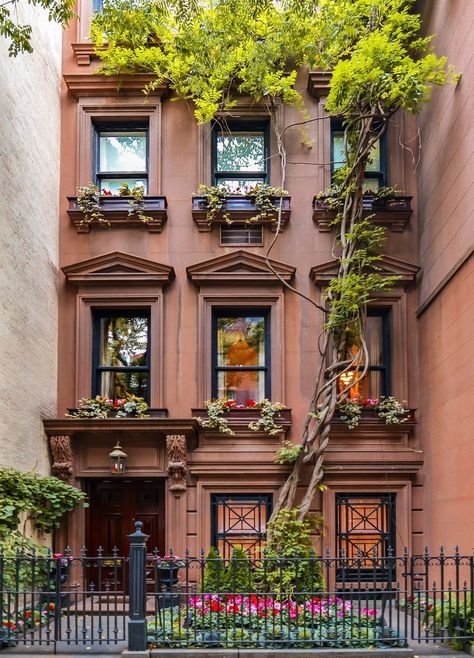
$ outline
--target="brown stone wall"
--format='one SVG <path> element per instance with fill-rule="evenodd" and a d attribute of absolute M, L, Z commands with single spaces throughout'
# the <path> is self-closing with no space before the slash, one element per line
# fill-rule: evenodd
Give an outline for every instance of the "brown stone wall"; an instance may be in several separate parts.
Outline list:
<path fill-rule="evenodd" d="M 474 79 L 474 6 L 470 3 L 422 2 L 426 33 L 436 33 L 434 43 L 438 53 L 447 55 L 450 62 L 462 76 L 458 85 L 435 89 L 431 103 L 419 118 L 422 153 L 418 174 L 419 227 L 420 233 L 419 249 L 421 266 L 419 312 L 420 428 L 426 460 L 424 498 L 426 529 L 425 541 L 434 549 L 443 543 L 451 549 L 456 542 L 465 550 L 471 550 L 474 538 L 472 507 L 472 445 L 473 397 L 470 379 L 473 363 L 472 327 L 474 318 L 472 253 L 474 241 L 473 167 L 474 163 L 473 99 Z"/>
<path fill-rule="evenodd" d="M 34 469 L 41 473 L 50 472 L 41 419 L 55 414 L 57 379 L 57 302 L 60 114 L 61 27 L 48 21 L 45 10 L 19 3 L 19 21 L 33 25 L 32 43 L 35 52 L 9 59 L 5 39 L 0 37 L 0 179 L 3 183 L 0 198 L 0 256 L 0 358 L 2 365 L 0 395 L 2 410 L 0 424 L 0 465 L 13 466 L 26 471 Z"/>
<path fill-rule="evenodd" d="M 79 131 L 86 113 L 107 116 L 128 107 L 135 117 L 150 109 L 141 96 L 130 93 L 93 95 L 75 92 L 69 77 L 70 89 L 62 82 L 60 265 L 64 267 L 116 250 L 174 267 L 176 277 L 163 291 L 163 318 L 162 341 L 155 347 L 161 354 L 164 383 L 161 404 L 169 410 L 170 418 L 190 418 L 192 407 L 201 407 L 211 392 L 205 390 L 201 368 L 203 300 L 208 291 L 193 284 L 186 275 L 187 267 L 237 250 L 220 246 L 218 228 L 201 234 L 191 216 L 191 199 L 200 182 L 209 181 L 209 126 L 197 127 L 191 108 L 184 103 L 155 98 L 151 99 L 160 118 L 160 135 L 154 135 L 161 149 L 154 153 L 157 174 L 150 191 L 168 197 L 168 220 L 161 233 L 149 233 L 144 227 L 120 228 L 77 233 L 68 216 L 66 195 L 75 195 L 77 186 L 88 182 L 86 166 L 77 153 L 86 153 L 89 143 Z M 285 185 L 291 196 L 291 218 L 270 256 L 297 269 L 293 285 L 318 302 L 322 293 L 308 276 L 311 268 L 331 260 L 334 234 L 319 231 L 312 218 L 312 198 L 330 183 L 330 125 L 324 117 L 324 102 L 306 95 L 309 116 L 323 119 L 307 125 L 312 148 L 305 146 L 298 128 L 286 131 L 289 164 Z M 229 439 L 221 436 L 222 442 L 201 443 L 190 457 L 190 479 L 186 496 L 188 512 L 184 515 L 168 503 L 169 537 L 186 538 L 192 551 L 209 545 L 209 497 L 211 492 L 276 492 L 287 471 L 273 463 L 274 447 L 259 437 L 256 449 L 242 452 L 243 443 L 233 448 Z M 354 462 L 344 464 L 344 449 L 331 455 L 331 493 L 314 502 L 315 510 L 326 512 L 327 544 L 332 545 L 334 534 L 333 494 L 339 490 L 394 492 L 399 495 L 401 548 L 423 532 L 422 521 L 412 510 L 415 504 L 412 490 L 419 462 L 414 462 L 418 440 L 415 428 L 409 438 L 386 443 L 382 437 L 372 437 L 372 444 L 363 446 L 360 437 L 349 437 Z M 279 345 L 275 345 L 274 364 L 283 373 L 278 390 L 278 399 L 292 409 L 292 425 L 287 436 L 297 442 L 305 419 L 319 357 L 317 343 L 323 322 L 322 314 L 297 296 L 271 284 L 264 294 L 277 297 L 282 312 Z M 415 336 L 418 296 L 415 282 L 408 283 L 383 301 L 394 305 L 394 393 L 413 407 L 418 407 L 418 346 Z M 83 326 L 78 318 L 77 290 L 61 276 L 59 289 L 60 311 L 58 415 L 77 402 L 78 361 L 77 340 Z M 416 135 L 413 120 L 397 116 L 389 132 L 389 184 L 396 184 L 407 194 L 416 195 L 411 154 L 397 147 L 400 133 L 408 142 Z M 416 198 L 413 202 L 414 212 L 404 232 L 387 232 L 386 254 L 416 266 L 418 260 Z M 63 73 L 90 75 L 97 63 L 77 65 L 71 46 L 81 32 L 73 23 L 64 44 Z M 213 286 L 214 293 L 245 304 L 252 298 L 250 286 Z M 268 227 L 264 229 L 264 246 L 245 249 L 262 257 L 273 236 Z M 296 109 L 284 108 L 281 118 L 285 125 L 302 119 Z M 271 183 L 277 186 L 282 178 L 274 157 L 271 172 Z M 298 87 L 305 90 L 308 72 L 301 72 Z M 116 288 L 110 294 L 121 294 Z"/>

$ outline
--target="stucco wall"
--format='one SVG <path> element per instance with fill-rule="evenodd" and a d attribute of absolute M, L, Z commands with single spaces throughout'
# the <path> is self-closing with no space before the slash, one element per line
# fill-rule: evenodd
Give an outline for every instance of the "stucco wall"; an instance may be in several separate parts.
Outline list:
<path fill-rule="evenodd" d="M 55 414 L 57 379 L 57 310 L 58 210 L 60 121 L 59 91 L 61 59 L 61 27 L 47 20 L 45 11 L 20 3 L 19 20 L 33 25 L 33 53 L 8 59 L 6 42 L 0 37 L 0 178 L 2 182 L 0 198 L 0 250 L 1 256 L 0 279 L 0 360 L 3 368 L 0 386 L 0 465 L 10 465 L 26 471 L 34 468 L 41 473 L 48 473 L 48 459 L 41 419 Z"/>
<path fill-rule="evenodd" d="M 471 372 L 474 357 L 472 335 L 474 316 L 472 255 L 474 236 L 473 172 L 474 162 L 473 94 L 474 86 L 474 5 L 469 2 L 452 3 L 445 0 L 424 3 L 425 31 L 436 34 L 434 43 L 438 54 L 445 54 L 462 77 L 457 86 L 448 86 L 434 91 L 432 102 L 419 119 L 422 153 L 418 174 L 419 248 L 421 266 L 419 331 L 420 345 L 420 422 L 425 454 L 425 501 L 426 523 L 425 541 L 434 549 L 442 544 L 451 549 L 455 543 L 470 551 L 474 540 L 472 501 L 473 414 Z"/>

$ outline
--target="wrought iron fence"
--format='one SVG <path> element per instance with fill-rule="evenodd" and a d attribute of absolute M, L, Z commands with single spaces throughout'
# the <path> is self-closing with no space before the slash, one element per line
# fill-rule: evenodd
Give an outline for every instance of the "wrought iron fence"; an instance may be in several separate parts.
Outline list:
<path fill-rule="evenodd" d="M 384 648 L 405 647 L 411 642 L 439 643 L 453 641 L 459 644 L 472 640 L 474 631 L 472 602 L 474 582 L 473 557 L 459 554 L 433 556 L 426 552 L 420 556 L 395 556 L 389 552 L 384 558 L 373 555 L 308 557 L 283 555 L 254 558 L 239 554 L 230 559 L 187 555 L 183 558 L 155 556 L 152 565 L 154 576 L 154 613 L 148 620 L 148 641 L 155 647 L 178 648 L 186 647 L 259 648 L 275 649 L 292 648 Z"/>
<path fill-rule="evenodd" d="M 106 557 L 100 548 L 94 556 L 89 556 L 84 549 L 76 558 L 68 549 L 63 553 L 0 555 L 0 649 L 17 645 L 55 645 L 61 641 L 69 645 L 94 644 L 116 644 L 126 639 L 126 625 L 128 609 L 125 597 L 125 585 L 128 575 L 127 558 L 117 556 L 117 551 Z"/>
<path fill-rule="evenodd" d="M 362 554 L 347 556 L 267 555 L 251 556 L 237 550 L 232 557 L 223 559 L 217 552 L 211 556 L 147 554 L 146 539 L 138 522 L 135 534 L 130 535 L 130 556 L 107 555 L 100 549 L 93 555 L 72 556 L 70 552 L 42 555 L 0 555 L 0 648 L 16 645 L 99 644 L 116 644 L 127 641 L 130 650 L 142 650 L 149 646 L 161 648 L 316 648 L 323 647 L 384 648 L 403 647 L 413 642 L 438 643 L 454 641 L 459 645 L 473 639 L 474 625 L 473 611 L 474 557 L 455 554 L 392 555 L 389 550 L 385 556 Z"/>

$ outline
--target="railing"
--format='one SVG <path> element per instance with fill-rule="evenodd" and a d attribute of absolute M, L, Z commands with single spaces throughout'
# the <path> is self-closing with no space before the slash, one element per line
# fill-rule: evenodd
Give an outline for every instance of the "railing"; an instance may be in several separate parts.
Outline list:
<path fill-rule="evenodd" d="M 248 554 L 237 550 L 231 558 L 223 559 L 216 553 L 210 556 L 147 554 L 146 538 L 137 522 L 136 531 L 131 535 L 129 556 L 107 555 L 100 548 L 93 557 L 84 552 L 74 557 L 68 550 L 61 554 L 0 555 L 0 648 L 18 645 L 92 645 L 128 643 L 129 650 L 143 651 L 148 647 L 164 648 L 263 648 L 267 649 L 358 648 L 404 648 L 411 643 L 439 643 L 455 641 L 459 646 L 473 639 L 473 617 L 474 557 L 460 554 L 411 555 L 406 551 L 400 557 L 389 552 L 381 558 L 376 553 L 317 557 L 308 555 Z"/>
<path fill-rule="evenodd" d="M 0 649 L 18 645 L 55 645 L 60 641 L 68 645 L 103 644 L 117 644 L 126 640 L 126 626 L 128 610 L 125 586 L 128 576 L 128 559 L 118 556 L 115 550 L 111 556 L 105 556 L 101 548 L 94 556 L 89 556 L 84 549 L 79 556 L 73 557 L 68 549 L 63 553 L 0 555 Z"/>
<path fill-rule="evenodd" d="M 388 648 L 407 647 L 409 642 L 440 643 L 455 640 L 459 645 L 472 639 L 474 630 L 471 604 L 473 593 L 473 557 L 458 554 L 410 556 L 406 551 L 401 557 L 389 553 L 385 558 L 372 555 L 309 557 L 295 556 L 235 557 L 224 560 L 219 557 L 191 557 L 163 559 L 156 555 L 154 562 L 154 613 L 148 620 L 148 638 L 150 645 L 159 648 L 264 648 L 268 649 L 311 648 Z"/>

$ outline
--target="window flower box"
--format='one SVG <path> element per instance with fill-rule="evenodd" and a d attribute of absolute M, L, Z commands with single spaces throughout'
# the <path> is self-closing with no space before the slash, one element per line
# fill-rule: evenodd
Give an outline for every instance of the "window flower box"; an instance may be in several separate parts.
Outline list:
<path fill-rule="evenodd" d="M 372 195 L 364 195 L 363 200 L 363 216 L 375 215 L 373 222 L 386 226 L 393 232 L 401 232 L 405 229 L 412 214 L 411 201 L 413 196 L 394 195 L 380 198 Z M 314 196 L 313 201 L 313 220 L 317 225 L 320 232 L 328 232 L 332 230 L 332 223 L 336 216 L 336 210 L 330 201 L 329 197 Z"/>
<path fill-rule="evenodd" d="M 194 196 L 192 202 L 192 216 L 195 223 L 197 224 L 199 232 L 211 232 L 213 224 L 226 224 L 226 214 L 232 222 L 249 222 L 261 212 L 256 204 L 255 196 L 239 194 L 227 194 L 221 212 L 214 217 L 211 222 L 208 219 L 208 201 L 206 196 Z M 271 196 L 270 199 L 275 209 L 274 214 L 270 214 L 266 217 L 257 221 L 256 224 L 269 224 L 272 230 L 276 230 L 276 223 L 281 196 Z M 291 213 L 291 196 L 285 194 L 282 198 L 282 217 L 281 228 L 284 229 L 289 221 Z"/>
<path fill-rule="evenodd" d="M 164 408 L 149 408 L 146 412 L 146 417 L 155 418 L 168 418 L 168 409 Z M 117 416 L 118 409 L 114 409 L 108 413 L 107 418 L 117 418 L 121 420 L 137 419 L 138 417 L 133 415 L 125 416 Z M 71 415 L 74 419 L 74 414 L 79 411 L 79 408 L 67 408 L 68 419 Z M 96 420 L 97 417 L 90 416 L 92 420 Z M 84 417 L 79 419 L 84 420 Z"/>
<path fill-rule="evenodd" d="M 109 227 L 130 228 L 144 227 L 151 233 L 160 233 L 167 219 L 167 200 L 165 196 L 144 196 L 143 201 L 143 214 L 151 219 L 145 223 L 130 212 L 130 203 L 135 200 L 130 196 L 100 196 L 100 208 L 105 220 L 109 223 Z M 68 197 L 69 205 L 67 212 L 74 227 L 78 233 L 87 233 L 98 224 L 85 221 L 84 213 L 78 205 L 77 196 Z"/>
<path fill-rule="evenodd" d="M 261 413 L 259 408 L 246 407 L 244 408 L 231 408 L 224 412 L 223 416 L 232 432 L 236 434 L 249 431 L 249 424 L 257 422 L 261 417 Z M 291 426 L 291 409 L 285 408 L 276 412 L 274 416 L 274 421 L 278 426 L 282 427 L 285 434 Z M 209 419 L 209 414 L 207 408 L 193 408 L 191 411 L 193 417 L 201 418 L 204 421 Z M 208 430 L 211 431 L 218 431 L 216 430 Z"/>

